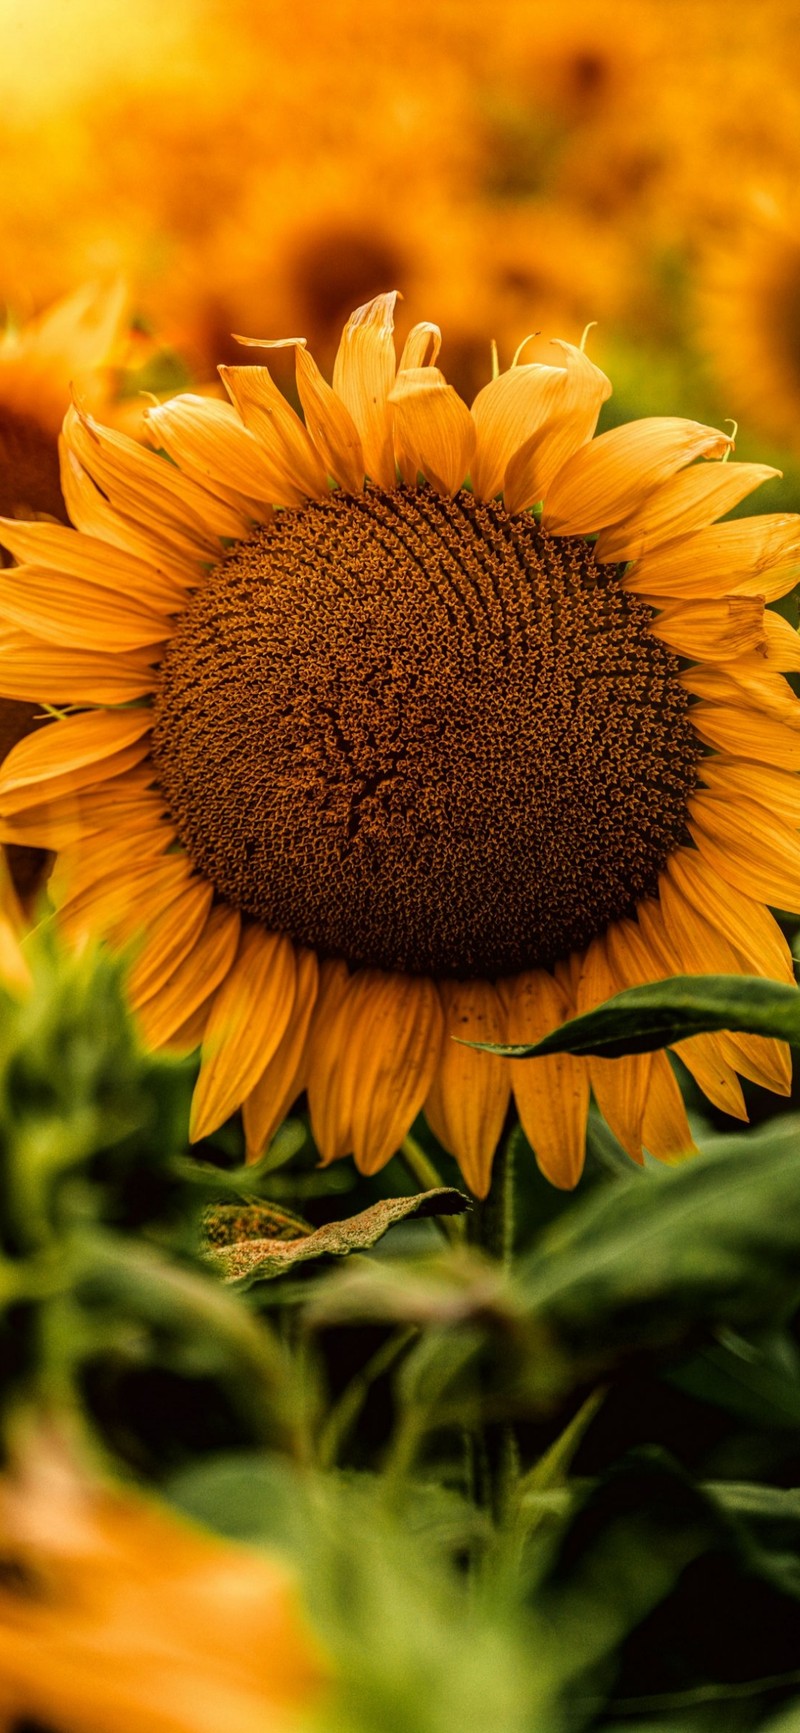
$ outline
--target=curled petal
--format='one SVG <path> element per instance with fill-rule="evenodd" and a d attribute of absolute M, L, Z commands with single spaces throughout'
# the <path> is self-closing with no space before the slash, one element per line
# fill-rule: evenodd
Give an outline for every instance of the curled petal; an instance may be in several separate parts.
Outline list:
<path fill-rule="evenodd" d="M 361 440 L 366 471 L 376 485 L 389 490 L 395 487 L 395 472 L 388 398 L 395 380 L 396 364 L 393 336 L 397 291 L 377 297 L 354 312 L 345 327 L 334 364 L 333 389 L 348 410 Z"/>

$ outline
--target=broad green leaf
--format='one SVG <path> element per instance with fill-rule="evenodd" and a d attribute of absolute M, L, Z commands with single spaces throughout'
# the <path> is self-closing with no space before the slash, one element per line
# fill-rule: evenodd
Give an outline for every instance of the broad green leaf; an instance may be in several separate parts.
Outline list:
<path fill-rule="evenodd" d="M 563 1052 L 612 1058 L 664 1048 L 698 1034 L 723 1031 L 750 1033 L 777 1038 L 800 1047 L 800 993 L 796 988 L 757 977 L 731 976 L 686 976 L 628 989 L 594 1010 L 569 1021 L 534 1044 L 501 1045 L 480 1044 L 481 1048 L 515 1058 L 530 1058 Z"/>
<path fill-rule="evenodd" d="M 468 1197 L 453 1188 L 443 1187 L 414 1195 L 383 1199 L 351 1218 L 327 1224 L 314 1231 L 290 1237 L 284 1232 L 265 1237 L 261 1227 L 256 1238 L 246 1233 L 229 1243 L 213 1245 L 209 1254 L 230 1280 L 245 1278 L 271 1279 L 298 1264 L 323 1257 L 340 1256 L 369 1249 L 396 1223 L 412 1218 L 440 1215 L 459 1215 L 470 1208 Z M 264 1210 L 244 1208 L 233 1212 L 232 1218 L 244 1226 L 264 1219 Z"/>

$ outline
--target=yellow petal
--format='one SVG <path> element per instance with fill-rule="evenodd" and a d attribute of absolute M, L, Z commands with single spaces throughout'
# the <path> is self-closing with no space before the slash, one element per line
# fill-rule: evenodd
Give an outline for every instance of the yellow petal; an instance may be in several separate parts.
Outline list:
<path fill-rule="evenodd" d="M 563 466 L 553 482 L 546 499 L 542 522 L 555 534 L 588 534 L 616 523 L 636 510 L 653 490 L 697 458 L 721 456 L 733 442 L 719 431 L 691 421 L 668 417 L 650 417 L 615 428 L 586 444 Z"/>
<path fill-rule="evenodd" d="M 699 707 L 693 707 L 691 714 L 692 725 L 713 726 L 721 731 L 719 744 L 736 751 L 739 724 L 729 710 L 755 713 L 784 725 L 790 730 L 800 730 L 800 705 L 787 681 L 777 672 L 769 671 L 769 648 L 766 657 L 761 651 L 738 658 L 722 667 L 713 664 L 697 665 L 682 672 L 677 678 L 687 691 L 707 700 L 716 707 L 721 707 L 730 714 L 725 721 L 716 708 L 712 717 L 705 708 L 698 713 Z"/>
<path fill-rule="evenodd" d="M 642 1131 L 653 1055 L 643 1053 L 616 1060 L 589 1059 L 588 1063 L 592 1088 L 600 1111 L 624 1149 L 637 1164 L 642 1162 Z M 591 1009 L 612 997 L 630 983 L 618 978 L 611 966 L 605 939 L 600 937 L 591 943 L 584 958 L 578 985 L 578 1012 Z"/>
<path fill-rule="evenodd" d="M 674 1162 L 698 1152 L 691 1133 L 681 1092 L 665 1052 L 658 1052 L 653 1055 L 642 1133 L 644 1147 L 657 1159 L 668 1162 Z"/>
<path fill-rule="evenodd" d="M 705 528 L 734 507 L 751 492 L 766 481 L 780 475 L 780 471 L 762 464 L 726 462 L 691 468 L 671 478 L 653 492 L 633 516 L 603 531 L 596 544 L 595 555 L 599 561 L 639 560 L 660 544 Z"/>
<path fill-rule="evenodd" d="M 190 586 L 195 586 L 206 562 L 213 557 L 207 549 L 199 549 L 190 537 L 151 517 L 145 523 L 112 505 L 85 470 L 63 436 L 59 443 L 61 488 L 71 520 L 86 536 L 133 556 L 136 560 L 151 566 L 153 571 L 185 593 Z"/>
<path fill-rule="evenodd" d="M 768 666 L 778 671 L 800 671 L 800 634 L 794 625 L 788 620 L 773 610 L 766 610 L 764 617 L 764 626 L 766 637 L 766 658 Z"/>
<path fill-rule="evenodd" d="M 147 935 L 145 946 L 138 956 L 129 976 L 128 988 L 132 1005 L 137 1009 L 158 993 L 172 977 L 176 969 L 196 946 L 206 928 L 213 899 L 213 887 L 201 879 L 194 878 Z"/>
<path fill-rule="evenodd" d="M 142 743 L 142 755 L 149 750 L 149 743 L 143 740 L 152 726 L 152 714 L 147 708 L 115 712 L 101 711 L 66 717 L 24 738 L 14 746 L 4 761 L 0 775 L 0 801 L 19 789 L 77 772 L 86 766 L 98 764 L 125 748 Z M 102 768 L 100 776 L 108 773 Z"/>
<path fill-rule="evenodd" d="M 736 708 L 730 705 L 699 703 L 691 707 L 690 718 L 693 728 L 704 743 L 736 755 L 791 770 L 800 770 L 800 732 L 785 723 L 746 707 Z"/>
<path fill-rule="evenodd" d="M 435 365 L 441 348 L 441 332 L 438 326 L 429 322 L 420 322 L 411 329 L 404 345 L 398 371 Z"/>
<path fill-rule="evenodd" d="M 405 482 L 413 486 L 420 471 L 440 494 L 449 498 L 461 487 L 469 471 L 475 444 L 475 429 L 469 410 L 438 369 L 428 366 L 399 372 L 388 401 L 393 406 L 394 448 L 397 463 Z"/>
<path fill-rule="evenodd" d="M 174 580 L 155 571 L 151 564 L 107 542 L 55 523 L 43 522 L 28 523 L 0 518 L 0 543 L 13 554 L 18 563 L 63 573 L 112 588 L 115 592 L 150 606 L 168 611 L 184 603 L 185 591 Z"/>
<path fill-rule="evenodd" d="M 0 635 L 0 692 L 8 699 L 59 704 L 123 705 L 153 692 L 158 677 L 152 665 L 158 654 L 158 645 L 147 655 L 115 656 L 96 651 L 75 651 L 48 644 L 21 630 L 9 629 Z"/>
<path fill-rule="evenodd" d="M 512 1086 L 524 1132 L 534 1151 L 539 1166 L 550 1182 L 562 1189 L 572 1189 L 583 1171 L 590 1086 L 588 1063 L 565 1054 L 533 1060 L 510 1062 Z M 512 982 L 507 1017 L 507 1040 L 516 1043 L 537 1041 L 572 1016 L 574 1010 L 563 988 L 545 971 L 535 970 L 519 976 Z"/>
<path fill-rule="evenodd" d="M 325 470 L 302 421 L 283 396 L 265 366 L 221 367 L 218 372 L 247 429 L 255 436 L 276 476 L 272 497 L 276 503 L 290 505 L 302 503 L 306 498 L 323 498 L 328 491 Z"/>
<path fill-rule="evenodd" d="M 280 475 L 253 434 L 247 430 L 233 405 L 188 394 L 183 394 L 145 411 L 145 424 L 154 444 L 167 451 L 183 472 L 235 505 L 238 510 L 263 519 L 268 516 Z"/>
<path fill-rule="evenodd" d="M 778 924 L 767 908 L 725 881 L 697 849 L 680 848 L 671 856 L 660 882 L 662 892 L 666 882 L 675 887 L 681 897 L 718 930 L 737 951 L 741 964 L 749 971 L 794 984 L 793 957 Z M 764 768 L 741 765 L 742 769 L 757 769 L 760 776 Z M 776 771 L 767 774 L 776 777 L 782 774 Z M 784 778 L 796 785 L 796 779 Z M 714 760 L 702 761 L 711 764 Z"/>
<path fill-rule="evenodd" d="M 73 576 L 31 566 L 17 566 L 0 573 L 0 617 L 26 631 L 60 647 L 87 650 L 107 649 L 111 653 L 124 653 L 161 643 L 171 634 L 169 616 L 106 587 Z"/>
<path fill-rule="evenodd" d="M 601 405 L 611 394 L 611 383 L 581 350 L 563 342 L 556 342 L 567 358 L 563 378 L 550 414 L 542 426 L 531 434 L 509 460 L 503 482 L 504 503 L 509 512 L 520 511 L 547 497 L 552 481 L 569 458 L 593 437 Z"/>
<path fill-rule="evenodd" d="M 392 490 L 396 481 L 388 397 L 395 380 L 396 364 L 393 336 L 396 291 L 377 297 L 355 311 L 345 327 L 334 364 L 333 388 L 352 418 L 361 440 L 366 472 L 377 486 Z"/>
<path fill-rule="evenodd" d="M 756 900 L 793 912 L 800 912 L 800 835 L 754 803 L 738 797 L 730 800 L 711 792 L 701 791 L 690 797 L 688 828 L 699 849 L 725 880 Z"/>
<path fill-rule="evenodd" d="M 280 1043 L 261 1076 L 243 1102 L 243 1123 L 246 1137 L 248 1162 L 257 1160 L 268 1146 L 305 1084 L 307 1042 L 318 991 L 319 970 L 315 954 L 307 949 L 297 952 L 297 972 L 296 993 L 290 1021 Z"/>
<path fill-rule="evenodd" d="M 741 1088 L 735 1069 L 724 1055 L 718 1037 L 709 1035 L 696 1037 L 674 1044 L 673 1050 L 682 1061 L 702 1092 L 721 1112 L 745 1122 L 749 1119 Z"/>
<path fill-rule="evenodd" d="M 174 971 L 171 977 L 157 993 L 139 1008 L 138 1019 L 145 1041 L 153 1048 L 161 1047 L 186 1025 L 217 991 L 232 967 L 239 943 L 240 921 L 238 912 L 220 906 L 212 911 L 202 935 L 194 949 Z"/>
<path fill-rule="evenodd" d="M 145 527 L 159 535 L 169 527 L 180 541 L 214 558 L 220 558 L 220 538 L 240 536 L 247 529 L 247 520 L 169 463 L 124 434 L 102 426 L 91 417 L 70 408 L 64 422 L 64 440 L 93 481 L 101 488 L 112 506 L 140 521 Z"/>
<path fill-rule="evenodd" d="M 352 417 L 345 404 L 323 377 L 312 358 L 304 347 L 298 346 L 296 350 L 296 375 L 298 392 L 308 431 L 327 471 L 346 492 L 355 493 L 363 490 L 365 475 L 365 461 L 359 434 Z"/>
<path fill-rule="evenodd" d="M 729 596 L 716 600 L 690 602 L 678 601 L 664 606 L 650 627 L 653 635 L 687 658 L 704 659 L 717 657 L 721 660 L 733 659 L 752 650 L 760 650 L 766 646 L 763 598 Z"/>
<path fill-rule="evenodd" d="M 740 795 L 764 805 L 792 828 L 800 828 L 800 777 L 787 771 L 732 756 L 713 754 L 699 760 L 698 769 L 704 783 L 710 788 L 733 799 Z"/>
<path fill-rule="evenodd" d="M 565 368 L 534 363 L 514 367 L 499 375 L 479 391 L 472 405 L 471 413 L 476 432 L 476 452 L 472 472 L 472 489 L 478 498 L 490 499 L 500 491 L 509 463 L 519 449 L 546 424 L 559 400 L 566 379 Z"/>
<path fill-rule="evenodd" d="M 423 1111 L 440 1143 L 454 1156 L 469 1187 L 477 1197 L 485 1197 L 489 1188 L 493 1159 L 503 1127 L 510 1097 L 510 1072 L 508 1062 L 459 1043 L 464 1042 L 502 1042 L 507 1038 L 502 1004 L 495 988 L 487 981 L 457 982 L 439 982 L 439 993 L 444 1008 L 445 1028 L 441 1056 Z"/>
<path fill-rule="evenodd" d="M 773 514 L 744 518 L 712 526 L 657 548 L 637 561 L 623 579 L 624 586 L 643 594 L 681 596 L 708 596 L 728 594 L 735 590 L 764 596 L 767 602 L 781 597 L 794 587 L 800 575 L 800 517 Z M 692 475 L 705 473 L 702 469 L 687 472 Z"/>
<path fill-rule="evenodd" d="M 193 1097 L 190 1136 L 193 1142 L 207 1135 L 232 1114 L 258 1080 L 278 1046 L 291 1018 L 296 983 L 295 951 L 291 941 L 282 935 L 267 933 L 256 924 L 244 930 L 237 959 L 217 993 L 206 1030 L 200 1073 Z"/>
<path fill-rule="evenodd" d="M 116 855 L 116 872 L 95 879 L 59 900 L 59 924 L 71 939 L 78 940 L 90 935 L 115 941 L 120 946 L 135 938 L 139 938 L 150 922 L 158 919 L 188 884 L 192 871 L 191 864 L 185 855 L 162 856 L 145 854 L 144 858 L 126 866 Z"/>
<path fill-rule="evenodd" d="M 436 985 L 427 978 L 370 971 L 367 990 L 362 992 L 357 1013 L 350 1022 L 348 1047 L 342 1063 L 356 1073 L 352 1093 L 352 1147 L 357 1166 L 365 1175 L 377 1172 L 397 1150 L 425 1100 L 441 1056 L 444 1017 Z"/>
<path fill-rule="evenodd" d="M 342 1061 L 349 1030 L 351 1012 L 357 1008 L 363 977 L 358 974 L 351 977 L 345 963 L 339 960 L 327 960 L 321 965 L 318 992 L 308 1042 L 307 1090 L 312 1133 L 323 1162 L 327 1163 L 348 1153 L 351 1147 L 352 1091 L 355 1081 L 352 1069 L 347 1069 Z"/>

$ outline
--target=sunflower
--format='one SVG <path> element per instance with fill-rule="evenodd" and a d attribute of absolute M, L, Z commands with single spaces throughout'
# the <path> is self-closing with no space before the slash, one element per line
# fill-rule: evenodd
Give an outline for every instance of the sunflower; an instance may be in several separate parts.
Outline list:
<path fill-rule="evenodd" d="M 0 1538 L 4 1567 L 0 1593 L 0 1726 L 54 1727 L 64 1733 L 213 1733 L 226 1726 L 243 1733 L 290 1733 L 321 1700 L 329 1668 L 308 1627 L 295 1585 L 283 1562 L 212 1537 L 137 1494 L 92 1482 L 49 1440 L 36 1438 L 29 1444 L 24 1460 L 0 1479 Z"/>
<path fill-rule="evenodd" d="M 704 345 L 719 384 L 745 405 L 764 432 L 798 450 L 798 418 L 800 414 L 800 210 L 795 199 L 782 203 L 762 198 L 753 202 L 728 240 L 707 249 L 698 275 L 697 298 Z"/>
<path fill-rule="evenodd" d="M 590 1090 L 629 1156 L 672 1158 L 693 1148 L 679 1086 L 665 1053 L 612 1061 L 509 1062 L 455 1041 L 528 1041 L 627 985 L 689 971 L 758 973 L 793 980 L 790 953 L 765 903 L 800 911 L 800 707 L 781 673 L 800 667 L 797 634 L 764 604 L 791 589 L 800 552 L 800 519 L 780 516 L 714 522 L 775 471 L 728 460 L 732 439 L 716 429 L 669 416 L 638 421 L 592 437 L 609 382 L 579 347 L 558 342 L 553 365 L 516 358 L 466 406 L 438 369 L 439 329 L 415 325 L 396 364 L 391 294 L 358 308 L 345 327 L 329 386 L 300 339 L 292 339 L 303 421 L 261 365 L 222 368 L 228 404 L 183 395 L 146 412 L 154 452 L 72 409 L 64 422 L 63 485 L 75 526 L 4 523 L 1 535 L 22 565 L 0 577 L 0 690 L 70 709 L 12 752 L 0 780 L 1 837 L 59 850 L 52 889 L 68 934 L 100 929 L 117 945 L 146 934 L 131 974 L 131 997 L 149 1043 L 203 1044 L 191 1134 L 202 1139 L 241 1106 L 250 1154 L 256 1158 L 303 1090 L 323 1162 L 353 1153 L 361 1171 L 374 1174 L 400 1146 L 420 1109 L 476 1194 L 485 1194 L 511 1094 L 542 1169 L 558 1186 L 574 1185 L 582 1165 Z M 787 1049 L 768 1039 L 723 1034 L 684 1041 L 678 1053 L 709 1099 L 729 1114 L 746 1117 L 738 1073 L 781 1093 L 790 1085 Z"/>

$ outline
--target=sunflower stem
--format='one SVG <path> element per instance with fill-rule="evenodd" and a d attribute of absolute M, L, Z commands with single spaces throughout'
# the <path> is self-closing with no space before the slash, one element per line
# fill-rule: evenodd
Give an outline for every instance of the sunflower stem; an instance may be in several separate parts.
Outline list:
<path fill-rule="evenodd" d="M 514 1195 L 514 1140 L 512 1132 L 498 1148 L 493 1166 L 491 1186 L 487 1197 L 476 1206 L 472 1220 L 474 1241 L 506 1267 L 510 1267 L 513 1255 L 515 1224 Z"/>

